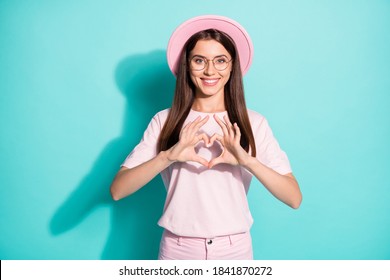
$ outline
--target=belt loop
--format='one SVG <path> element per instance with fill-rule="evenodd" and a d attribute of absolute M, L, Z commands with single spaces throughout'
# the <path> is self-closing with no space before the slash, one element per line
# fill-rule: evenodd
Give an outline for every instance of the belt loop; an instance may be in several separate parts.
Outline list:
<path fill-rule="evenodd" d="M 179 236 L 178 235 L 177 241 L 177 245 L 179 246 L 183 245 L 181 243 L 181 238 L 183 237 Z"/>
<path fill-rule="evenodd" d="M 231 247 L 233 244 L 233 243 L 231 235 L 229 235 L 229 239 Z"/>

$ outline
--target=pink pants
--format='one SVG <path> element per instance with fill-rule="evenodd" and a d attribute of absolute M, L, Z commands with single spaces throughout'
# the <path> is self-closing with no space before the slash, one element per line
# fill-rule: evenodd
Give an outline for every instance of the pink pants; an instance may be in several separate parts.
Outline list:
<path fill-rule="evenodd" d="M 185 237 L 178 236 L 166 230 L 165 230 L 161 239 L 159 255 L 158 259 L 161 260 L 249 260 L 253 259 L 252 244 L 251 236 L 249 232 L 212 238 L 212 239 L 203 238 Z"/>

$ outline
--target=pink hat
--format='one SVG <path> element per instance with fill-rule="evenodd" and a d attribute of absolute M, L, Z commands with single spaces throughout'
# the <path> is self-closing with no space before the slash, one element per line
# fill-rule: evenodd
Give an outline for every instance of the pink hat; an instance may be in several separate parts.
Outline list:
<path fill-rule="evenodd" d="M 244 75 L 249 69 L 252 61 L 253 53 L 253 44 L 248 34 L 241 25 L 229 18 L 215 15 L 205 15 L 192 18 L 186 21 L 176 28 L 170 38 L 167 49 L 167 58 L 169 66 L 173 74 L 176 76 L 177 74 L 179 59 L 184 45 L 192 35 L 200 31 L 208 29 L 216 29 L 229 35 L 235 42 L 239 55 L 242 73 Z"/>

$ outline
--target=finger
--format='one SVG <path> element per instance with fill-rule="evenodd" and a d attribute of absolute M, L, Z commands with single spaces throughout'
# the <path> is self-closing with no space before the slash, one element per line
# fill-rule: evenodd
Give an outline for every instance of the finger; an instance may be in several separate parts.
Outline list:
<path fill-rule="evenodd" d="M 198 125 L 201 127 L 202 126 L 208 121 L 209 117 L 209 115 L 207 115 L 202 119 L 200 120 Z"/>
<path fill-rule="evenodd" d="M 191 123 L 187 123 L 182 129 L 182 131 L 183 131 L 187 130 Z"/>
<path fill-rule="evenodd" d="M 199 118 L 201 117 L 197 117 L 193 122 L 189 122 L 182 128 L 182 132 L 187 131 L 189 128 L 193 123 L 195 121 Z"/>
<path fill-rule="evenodd" d="M 209 167 L 209 162 L 205 159 L 201 157 L 196 155 L 195 157 L 194 155 L 193 161 L 197 162 L 201 164 L 206 167 Z"/>
<path fill-rule="evenodd" d="M 188 128 L 188 133 L 195 134 L 203 124 L 207 122 L 208 118 L 208 116 L 202 119 L 201 116 L 198 116 L 191 124 Z"/>
<path fill-rule="evenodd" d="M 233 136 L 235 135 L 232 124 L 231 123 L 228 116 L 226 115 L 225 114 L 223 118 L 226 124 L 229 134 L 229 135 Z"/>
<path fill-rule="evenodd" d="M 208 115 L 206 116 L 202 119 L 201 119 L 195 124 L 194 129 L 196 129 L 197 132 L 209 119 L 209 116 Z"/>
<path fill-rule="evenodd" d="M 201 141 L 203 141 L 207 148 L 209 144 L 209 139 L 207 135 L 204 133 L 201 134 L 197 135 L 198 142 L 197 143 Z"/>
<path fill-rule="evenodd" d="M 214 118 L 218 124 L 221 128 L 224 134 L 224 135 L 228 135 L 229 134 L 227 128 L 226 124 L 216 115 L 214 115 Z"/>
<path fill-rule="evenodd" d="M 210 138 L 209 143 L 207 147 L 211 147 L 216 139 L 217 140 L 223 145 L 224 141 L 223 138 L 224 137 L 220 135 L 216 133 Z"/>
<path fill-rule="evenodd" d="M 188 129 L 189 124 L 186 124 L 181 130 L 179 136 L 180 139 L 184 133 L 185 134 Z"/>
<path fill-rule="evenodd" d="M 215 166 L 224 162 L 222 158 L 223 157 L 218 157 L 213 159 L 209 162 L 208 166 L 209 168 L 213 168 Z"/>
<path fill-rule="evenodd" d="M 234 123 L 235 135 L 235 141 L 236 141 L 240 142 L 241 134 L 240 129 L 237 124 L 238 123 Z"/>
<path fill-rule="evenodd" d="M 224 115 L 224 117 L 223 118 L 227 126 L 232 126 L 232 125 L 228 116 L 229 115 Z"/>
<path fill-rule="evenodd" d="M 201 117 L 199 116 L 191 122 L 189 124 L 188 128 L 193 128 L 196 124 L 198 122 L 201 120 Z"/>

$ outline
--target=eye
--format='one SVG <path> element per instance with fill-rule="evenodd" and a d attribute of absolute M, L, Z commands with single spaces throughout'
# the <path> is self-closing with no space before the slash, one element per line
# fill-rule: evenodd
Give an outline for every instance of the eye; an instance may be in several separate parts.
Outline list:
<path fill-rule="evenodd" d="M 205 63 L 205 59 L 201 57 L 195 57 L 191 60 L 195 63 L 198 64 L 204 64 Z"/>
<path fill-rule="evenodd" d="M 228 59 L 225 57 L 217 57 L 216 59 L 215 57 L 214 63 L 219 64 L 224 64 L 228 62 Z"/>

